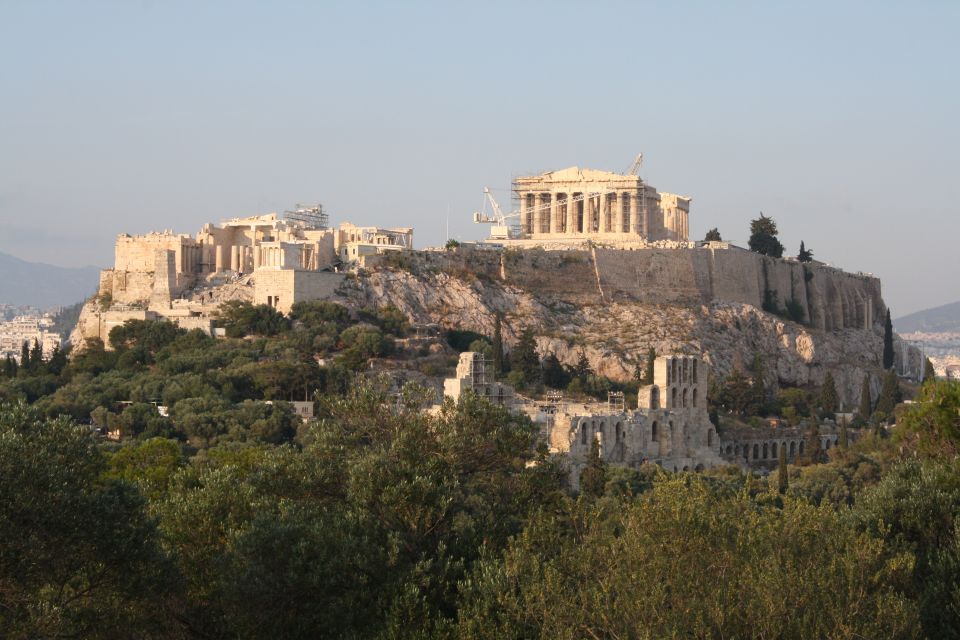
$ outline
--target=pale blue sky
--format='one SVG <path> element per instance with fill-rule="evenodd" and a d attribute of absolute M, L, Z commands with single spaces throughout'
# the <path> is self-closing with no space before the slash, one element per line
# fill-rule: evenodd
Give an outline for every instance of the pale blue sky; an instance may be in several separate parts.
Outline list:
<path fill-rule="evenodd" d="M 820 260 L 881 275 L 894 316 L 960 299 L 960 218 L 957 151 L 960 146 L 960 2 L 593 2 L 60 2 L 0 0 L 0 251 L 61 265 L 110 264 L 115 234 L 166 228 L 193 233 L 206 221 L 285 209 L 299 201 L 322 200 L 335 220 L 413 226 L 418 247 L 443 242 L 448 208 L 452 237 L 480 238 L 486 229 L 469 222 L 488 184 L 506 206 L 511 175 L 576 165 L 623 171 L 637 152 L 645 153 L 644 177 L 660 190 L 692 195 L 691 232 L 698 237 L 715 225 L 726 238 L 746 243 L 748 220 L 762 210 L 776 219 L 791 254 L 803 239 Z"/>

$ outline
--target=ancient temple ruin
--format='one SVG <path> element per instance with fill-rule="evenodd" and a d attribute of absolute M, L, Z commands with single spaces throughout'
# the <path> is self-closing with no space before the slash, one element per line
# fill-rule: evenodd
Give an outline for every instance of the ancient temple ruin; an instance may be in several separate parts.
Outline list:
<path fill-rule="evenodd" d="M 616 173 L 575 167 L 533 176 L 518 177 L 513 181 L 512 190 L 519 203 L 519 225 L 510 236 L 515 240 L 566 241 L 580 242 L 587 240 L 616 245 L 640 244 L 664 240 L 682 242 L 688 242 L 690 197 L 659 192 L 637 175 Z"/>

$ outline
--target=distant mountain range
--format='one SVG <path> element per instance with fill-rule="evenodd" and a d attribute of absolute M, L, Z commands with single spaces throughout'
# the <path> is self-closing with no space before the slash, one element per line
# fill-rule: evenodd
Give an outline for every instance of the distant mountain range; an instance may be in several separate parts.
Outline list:
<path fill-rule="evenodd" d="M 960 332 L 960 301 L 938 307 L 917 312 L 895 320 L 893 324 L 898 333 L 922 332 L 927 333 L 947 333 Z"/>
<path fill-rule="evenodd" d="M 28 262 L 4 253 L 0 253 L 0 302 L 20 306 L 29 305 L 43 309 L 80 302 L 96 292 L 99 280 L 99 267 L 68 268 L 39 263 Z"/>

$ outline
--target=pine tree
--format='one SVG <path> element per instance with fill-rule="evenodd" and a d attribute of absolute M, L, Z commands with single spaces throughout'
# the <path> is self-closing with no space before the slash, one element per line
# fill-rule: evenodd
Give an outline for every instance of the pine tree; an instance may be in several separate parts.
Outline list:
<path fill-rule="evenodd" d="M 869 419 L 873 412 L 871 393 L 870 377 L 868 373 L 864 378 L 861 391 L 861 396 L 858 411 L 858 415 L 864 420 L 869 420 Z"/>
<path fill-rule="evenodd" d="M 504 371 L 504 354 L 502 336 L 502 313 L 496 312 L 495 316 L 492 348 L 493 352 L 493 360 L 494 372 L 496 376 L 502 375 Z"/>
<path fill-rule="evenodd" d="M 526 384 L 535 384 L 539 382 L 541 374 L 540 363 L 536 348 L 536 343 L 532 328 L 528 327 L 522 331 L 517 345 L 512 351 L 510 355 L 512 369 L 521 373 Z"/>
<path fill-rule="evenodd" d="M 604 494 L 607 474 L 607 464 L 601 457 L 598 443 L 595 439 L 592 443 L 590 455 L 587 465 L 581 473 L 580 480 L 581 491 L 586 494 L 595 497 L 600 497 Z"/>
<path fill-rule="evenodd" d="M 543 365 L 543 381 L 546 386 L 555 389 L 562 389 L 566 387 L 569 382 L 569 378 L 561 363 L 555 354 L 551 352 L 544 358 Z"/>
<path fill-rule="evenodd" d="M 801 241 L 800 249 L 797 258 L 798 261 L 802 263 L 811 262 L 813 258 L 813 252 L 806 249 L 803 241 Z"/>
<path fill-rule="evenodd" d="M 764 216 L 761 211 L 760 217 L 751 221 L 750 228 L 751 233 L 748 244 L 750 250 L 765 255 L 776 258 L 781 258 L 783 254 L 784 248 L 777 238 L 778 230 L 775 221 L 771 218 Z"/>
<path fill-rule="evenodd" d="M 704 239 L 705 242 L 722 242 L 722 238 L 718 228 L 714 227 L 707 232 Z"/>
<path fill-rule="evenodd" d="M 651 346 L 649 349 L 647 357 L 646 368 L 645 383 L 649 385 L 654 384 L 654 367 L 657 355 L 655 348 Z"/>
<path fill-rule="evenodd" d="M 883 414 L 886 419 L 892 418 L 895 407 L 902 401 L 902 393 L 899 386 L 899 382 L 895 372 L 892 368 L 887 371 L 884 377 L 879 397 L 876 406 L 875 411 Z"/>
<path fill-rule="evenodd" d="M 778 490 L 781 495 L 785 494 L 787 490 L 789 481 L 788 476 L 787 462 L 786 447 L 782 445 L 779 448 L 778 475 Z"/>
<path fill-rule="evenodd" d="M 890 312 L 887 308 L 884 325 L 883 352 L 883 367 L 885 370 L 894 367 L 894 354 L 893 331 Z"/>
<path fill-rule="evenodd" d="M 928 381 L 935 380 L 936 376 L 935 370 L 933 364 L 929 358 L 926 358 L 924 363 L 923 380 L 924 382 Z"/>
<path fill-rule="evenodd" d="M 833 414 L 837 412 L 838 408 L 838 400 L 835 382 L 831 372 L 828 371 L 825 375 L 820 395 L 820 404 L 823 411 L 829 414 Z"/>
<path fill-rule="evenodd" d="M 586 380 L 589 375 L 594 374 L 584 350 L 581 349 L 578 354 L 578 359 L 573 369 L 574 376 L 582 381 Z"/>

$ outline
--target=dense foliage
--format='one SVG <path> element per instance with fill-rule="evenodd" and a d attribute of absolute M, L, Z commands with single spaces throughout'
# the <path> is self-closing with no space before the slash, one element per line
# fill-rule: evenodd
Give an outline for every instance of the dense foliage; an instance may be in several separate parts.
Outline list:
<path fill-rule="evenodd" d="M 548 456 L 531 421 L 470 395 L 427 411 L 435 396 L 423 387 L 366 374 L 372 358 L 398 357 L 408 327 L 394 309 L 347 310 L 336 305 L 310 302 L 278 320 L 265 310 L 239 308 L 222 319 L 234 338 L 218 340 L 160 323 L 129 323 L 110 332 L 111 351 L 94 342 L 68 363 L 42 360 L 0 379 L 0 636 L 12 638 L 601 638 L 950 638 L 960 633 L 960 385 L 944 381 L 926 383 L 914 404 L 899 406 L 891 438 L 867 435 L 824 452 L 815 446 L 817 417 L 837 400 L 832 376 L 818 389 L 776 389 L 763 359 L 711 385 L 711 408 L 732 419 L 774 412 L 810 424 L 809 465 L 781 465 L 771 476 L 759 479 L 730 466 L 696 474 L 613 467 L 594 456 L 581 478 L 582 492 L 570 490 L 558 458 Z M 567 387 L 598 384 L 585 356 L 571 368 L 537 352 L 526 335 L 521 349 L 503 362 L 535 385 L 559 378 Z M 316 419 L 302 424 L 285 401 L 305 397 L 315 400 Z M 448 335 L 451 342 L 493 344 L 483 335 Z M 96 432 L 100 425 L 123 438 L 112 443 Z"/>

